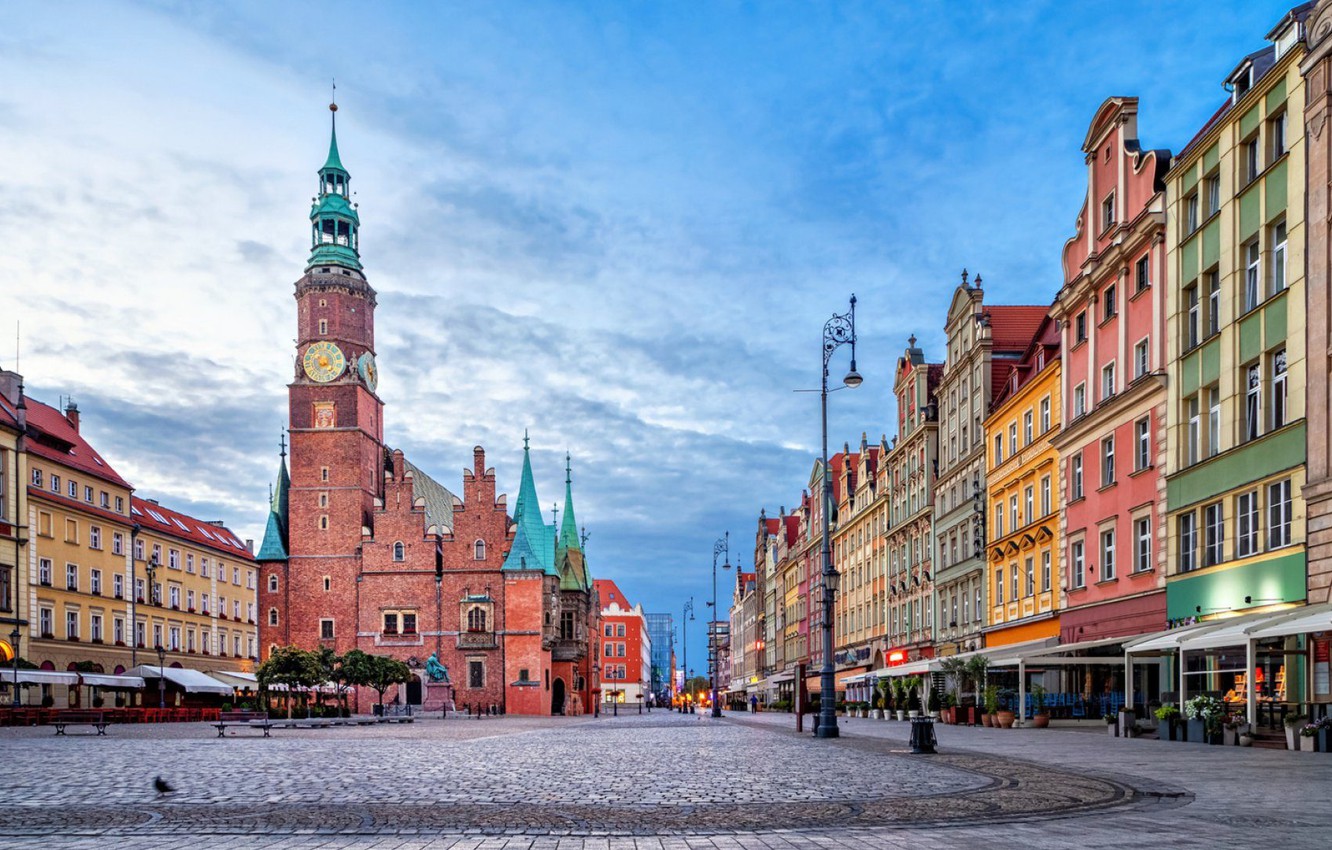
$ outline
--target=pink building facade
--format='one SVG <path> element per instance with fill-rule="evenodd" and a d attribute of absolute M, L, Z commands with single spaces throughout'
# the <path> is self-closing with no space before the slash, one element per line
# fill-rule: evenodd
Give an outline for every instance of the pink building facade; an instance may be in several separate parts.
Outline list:
<path fill-rule="evenodd" d="M 1169 151 L 1143 150 L 1137 139 L 1137 98 L 1116 96 L 1104 102 L 1094 116 L 1083 145 L 1088 174 L 1087 194 L 1076 221 L 1076 235 L 1066 243 L 1063 256 L 1064 284 L 1051 311 L 1061 332 L 1063 429 L 1054 442 L 1060 456 L 1064 503 L 1061 531 L 1065 601 L 1060 630 L 1061 643 L 1130 636 L 1165 629 L 1165 445 L 1166 267 L 1164 177 L 1170 163 Z"/>

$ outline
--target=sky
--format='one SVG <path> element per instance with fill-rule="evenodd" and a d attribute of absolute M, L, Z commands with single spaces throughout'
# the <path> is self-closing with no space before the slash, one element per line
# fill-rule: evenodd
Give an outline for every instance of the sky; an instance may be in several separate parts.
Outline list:
<path fill-rule="evenodd" d="M 1086 189 L 1081 143 L 1097 106 L 1112 95 L 1139 96 L 1142 145 L 1179 151 L 1226 97 L 1220 83 L 1290 7 L 1274 2 L 696 2 L 676 3 L 10 3 L 0 7 L 0 368 L 22 368 L 30 395 L 52 404 L 69 395 L 80 405 L 83 432 L 140 494 L 259 539 L 285 417 L 296 327 L 292 288 L 309 254 L 308 208 L 328 146 L 330 85 L 336 79 L 340 150 L 360 207 L 362 263 L 379 296 L 375 329 L 388 441 L 457 493 L 474 444 L 484 446 L 502 491 L 516 496 L 524 429 L 530 430 L 538 492 L 545 504 L 562 499 L 563 454 L 572 454 L 575 505 L 595 577 L 614 578 L 631 601 L 677 617 L 691 596 L 698 615 L 688 634 L 691 668 L 702 669 L 715 540 L 730 532 L 730 563 L 751 570 L 758 513 L 797 506 L 819 450 L 819 405 L 818 388 L 822 324 L 856 295 L 860 388 L 830 396 L 831 449 L 892 433 L 894 363 L 914 333 L 930 361 L 942 360 L 943 315 L 962 268 L 984 275 L 987 303 L 1049 304 L 1061 283 L 1060 257 Z M 719 569 L 718 594 L 725 612 L 734 574 Z M 834 381 L 849 363 L 843 350 L 832 361 Z"/>

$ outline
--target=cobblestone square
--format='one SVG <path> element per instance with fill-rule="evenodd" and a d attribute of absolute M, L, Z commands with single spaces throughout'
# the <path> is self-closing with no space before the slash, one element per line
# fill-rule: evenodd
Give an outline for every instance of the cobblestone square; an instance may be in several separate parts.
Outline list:
<path fill-rule="evenodd" d="M 659 848 L 985 846 L 1057 847 L 1150 839 L 1160 846 L 1323 846 L 1332 822 L 1325 795 L 1332 757 L 1115 739 L 1087 730 L 999 730 L 941 727 L 938 756 L 911 756 L 905 745 L 907 723 L 843 720 L 843 738 L 828 742 L 794 734 L 790 715 L 732 715 L 720 721 L 659 711 L 649 715 L 574 719 L 515 718 L 423 720 L 411 725 L 275 731 L 272 739 L 242 734 L 219 740 L 211 728 L 195 724 L 113 727 L 107 737 L 55 737 L 50 728 L 0 729 L 12 804 L 0 816 L 0 840 L 5 846 L 102 847 L 258 847 Z M 177 790 L 159 799 L 151 783 L 160 774 Z"/>

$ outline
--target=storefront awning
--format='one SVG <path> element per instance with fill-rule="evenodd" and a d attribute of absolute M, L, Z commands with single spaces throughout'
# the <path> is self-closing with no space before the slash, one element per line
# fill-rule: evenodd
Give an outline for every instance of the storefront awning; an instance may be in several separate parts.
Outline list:
<path fill-rule="evenodd" d="M 1271 638 L 1326 631 L 1332 631 L 1332 604 L 1323 603 L 1304 608 L 1287 611 L 1287 616 L 1279 618 L 1251 630 L 1250 637 L 1257 639 Z"/>
<path fill-rule="evenodd" d="M 915 675 L 924 675 L 934 670 L 940 669 L 939 661 L 926 659 L 879 669 L 868 675 L 874 679 L 887 678 Z"/>
<path fill-rule="evenodd" d="M 1167 630 L 1146 635 L 1125 643 L 1124 648 L 1126 654 L 1135 655 L 1176 650 L 1183 639 L 1198 632 L 1219 626 L 1217 622 L 1208 622 Z"/>
<path fill-rule="evenodd" d="M 140 665 L 128 671 L 126 675 L 137 676 L 147 679 L 165 679 L 188 693 L 208 693 L 229 696 L 234 694 L 234 687 L 211 677 L 199 671 L 183 668 L 162 667 L 147 665 Z"/>
<path fill-rule="evenodd" d="M 98 674 L 85 673 L 79 675 L 83 685 L 87 685 L 107 688 L 115 690 L 136 690 L 145 688 L 145 682 L 142 677 L 134 676 Z"/>
<path fill-rule="evenodd" d="M 1253 633 L 1265 627 L 1278 627 L 1293 617 L 1298 616 L 1299 610 L 1288 609 L 1277 613 L 1271 612 L 1241 616 L 1213 622 L 1214 628 L 1199 631 L 1184 637 L 1179 644 L 1179 648 L 1186 651 L 1193 651 L 1245 645 L 1254 637 Z"/>
<path fill-rule="evenodd" d="M 78 681 L 78 674 L 71 672 L 63 672 L 27 669 L 18 669 L 17 674 L 17 682 L 21 684 L 55 684 L 76 685 Z M 11 684 L 15 683 L 15 671 L 11 668 L 0 670 L 0 683 Z"/>
<path fill-rule="evenodd" d="M 233 688 L 257 690 L 258 686 L 257 678 L 254 674 L 237 671 L 228 671 L 208 670 L 206 674 L 225 684 L 231 685 Z"/>
<path fill-rule="evenodd" d="M 771 676 L 768 681 L 772 684 L 776 684 L 794 681 L 795 675 L 793 671 L 788 671 L 786 672 L 777 673 Z"/>

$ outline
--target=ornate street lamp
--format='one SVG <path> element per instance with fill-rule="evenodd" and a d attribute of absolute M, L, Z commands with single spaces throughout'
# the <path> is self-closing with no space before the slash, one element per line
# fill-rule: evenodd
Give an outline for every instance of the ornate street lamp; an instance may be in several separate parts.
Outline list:
<path fill-rule="evenodd" d="M 694 609 L 692 596 L 684 604 L 682 612 L 681 630 L 682 652 L 682 670 L 686 673 L 686 678 L 683 684 L 683 695 L 688 696 L 690 691 L 689 670 L 687 663 L 687 622 L 694 619 Z M 680 712 L 685 713 L 688 699 L 681 699 Z"/>
<path fill-rule="evenodd" d="M 729 530 L 720 538 L 714 543 L 713 563 L 712 568 L 713 600 L 707 604 L 712 610 L 712 618 L 709 627 L 709 652 L 711 695 L 712 700 L 711 715 L 714 719 L 722 717 L 722 711 L 718 700 L 719 648 L 719 613 L 717 607 L 717 563 L 719 555 L 723 557 L 722 569 L 730 569 L 729 558 Z"/>
<path fill-rule="evenodd" d="M 164 662 L 166 653 L 166 649 L 159 643 L 155 648 L 159 659 L 159 708 L 165 709 L 165 685 Z"/>
<path fill-rule="evenodd" d="M 815 736 L 821 738 L 836 738 L 840 734 L 835 717 L 835 671 L 833 659 L 833 616 L 834 600 L 839 584 L 839 575 L 833 566 L 830 549 L 829 534 L 832 494 L 832 485 L 828 462 L 828 383 L 830 358 L 838 348 L 848 343 L 851 347 L 850 370 L 843 379 L 844 386 L 853 389 L 861 385 L 863 378 L 856 370 L 855 347 L 855 313 L 856 297 L 851 295 L 849 313 L 833 315 L 825 324 L 823 332 L 821 381 L 822 448 L 822 518 L 821 576 L 822 580 L 822 649 L 820 713 Z"/>

